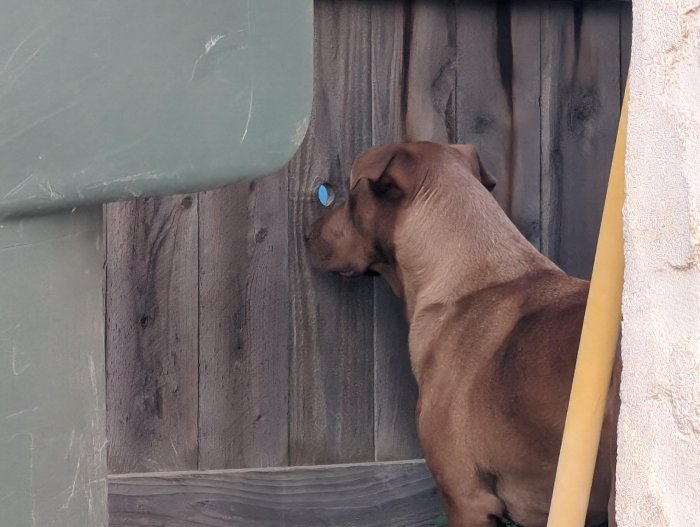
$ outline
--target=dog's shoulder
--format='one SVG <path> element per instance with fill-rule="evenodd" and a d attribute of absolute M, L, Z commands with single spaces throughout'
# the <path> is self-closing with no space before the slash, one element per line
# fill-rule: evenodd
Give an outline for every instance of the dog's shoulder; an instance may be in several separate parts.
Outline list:
<path fill-rule="evenodd" d="M 500 329 L 498 342 L 493 342 L 475 378 L 474 387 L 470 392 L 470 398 L 488 402 L 507 422 L 512 434 L 529 444 L 541 444 L 545 450 L 558 448 L 556 442 L 549 444 L 550 439 L 559 435 L 565 415 L 566 402 L 574 370 L 588 292 L 588 283 L 568 276 L 562 273 L 533 277 L 518 293 L 511 296 L 518 307 L 516 313 L 508 312 L 507 321 Z"/>
<path fill-rule="evenodd" d="M 560 271 L 554 272 L 547 270 L 484 288 L 465 296 L 451 304 L 438 304 L 427 306 L 418 313 L 411 324 L 411 340 L 416 349 L 419 345 L 429 349 L 439 349 L 454 360 L 466 359 L 473 364 L 498 356 L 504 356 L 504 360 L 510 363 L 512 353 L 521 353 L 538 342 L 550 347 L 556 342 L 570 341 L 569 346 L 577 343 L 588 290 L 588 283 L 568 276 Z"/>
<path fill-rule="evenodd" d="M 505 383 L 518 384 L 528 378 L 532 381 L 538 378 L 543 382 L 569 382 L 575 362 L 589 287 L 588 282 L 571 277 L 560 271 L 554 272 L 548 270 L 523 277 L 482 290 L 466 297 L 446 311 L 437 342 L 453 347 L 455 355 L 468 356 L 479 362 L 488 375 Z"/>
<path fill-rule="evenodd" d="M 503 408 L 519 408 L 534 421 L 544 420 L 537 425 L 545 426 L 553 424 L 551 411 L 541 412 L 536 407 L 562 409 L 554 403 L 564 398 L 570 387 L 576 360 L 588 293 L 588 283 L 560 273 L 556 276 L 542 276 L 530 283 L 520 298 L 520 309 L 518 315 L 509 321 L 509 327 L 501 343 L 494 349 L 484 373 L 501 386 L 507 386 L 509 390 L 500 392 L 505 396 Z M 558 422 L 562 415 L 557 415 L 553 422 Z M 521 401 L 513 407 L 513 399 Z"/>
<path fill-rule="evenodd" d="M 511 285 L 509 313 L 507 324 L 504 330 L 507 334 L 498 350 L 498 354 L 502 362 L 535 362 L 542 360 L 557 362 L 552 356 L 575 356 L 584 316 L 589 287 L 589 283 L 569 276 L 561 272 L 547 272 L 525 278 Z M 567 364 L 571 361 L 566 357 Z"/>

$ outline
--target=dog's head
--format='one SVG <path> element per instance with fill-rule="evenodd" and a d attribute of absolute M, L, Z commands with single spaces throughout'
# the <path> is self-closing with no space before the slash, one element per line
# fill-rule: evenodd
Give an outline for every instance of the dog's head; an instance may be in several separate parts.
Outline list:
<path fill-rule="evenodd" d="M 421 197 L 429 194 L 431 189 L 440 184 L 440 178 L 476 178 L 491 192 L 496 182 L 484 169 L 473 145 L 442 145 L 425 142 L 381 146 L 368 149 L 355 160 L 347 181 L 348 199 L 343 203 L 336 205 L 330 213 L 314 223 L 307 238 L 311 262 L 316 268 L 349 277 L 370 273 L 378 273 L 385 276 L 394 290 L 400 295 L 401 288 L 395 273 L 395 259 L 394 232 L 403 215 L 413 206 L 418 206 Z"/>

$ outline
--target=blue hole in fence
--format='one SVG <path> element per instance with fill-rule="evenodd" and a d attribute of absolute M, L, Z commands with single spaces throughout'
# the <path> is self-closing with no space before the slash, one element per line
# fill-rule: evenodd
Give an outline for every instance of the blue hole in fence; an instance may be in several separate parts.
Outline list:
<path fill-rule="evenodd" d="M 320 203 L 325 207 L 330 207 L 334 203 L 335 199 L 335 194 L 332 187 L 325 183 L 319 186 L 317 190 L 317 196 Z"/>

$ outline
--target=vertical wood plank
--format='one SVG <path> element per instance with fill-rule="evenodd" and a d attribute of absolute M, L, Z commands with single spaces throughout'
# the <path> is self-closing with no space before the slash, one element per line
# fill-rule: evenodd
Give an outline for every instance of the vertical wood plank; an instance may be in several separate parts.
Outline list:
<path fill-rule="evenodd" d="M 510 176 L 510 217 L 527 239 L 537 248 L 541 248 L 541 193 L 540 132 L 541 128 L 540 113 L 540 82 L 539 78 L 540 60 L 539 44 L 540 40 L 540 4 L 516 1 L 511 3 L 510 14 L 510 25 L 512 64 L 511 93 L 512 98 L 511 147 L 511 151 L 513 172 Z M 500 43 L 501 47 L 507 43 Z"/>
<path fill-rule="evenodd" d="M 314 106 L 309 133 L 299 152 L 289 165 L 290 204 L 289 219 L 291 296 L 292 300 L 292 350 L 290 380 L 290 461 L 294 465 L 361 461 L 374 459 L 373 430 L 373 304 L 371 279 L 359 279 L 349 282 L 311 269 L 305 247 L 304 232 L 322 212 L 313 192 L 319 183 L 328 181 L 335 187 L 340 199 L 344 197 L 344 181 L 354 158 L 371 143 L 370 57 L 369 50 L 371 6 L 363 2 L 324 2 L 316 3 L 315 36 L 316 41 Z"/>
<path fill-rule="evenodd" d="M 485 1 L 457 3 L 457 125 L 459 142 L 475 144 L 485 166 L 498 181 L 494 196 L 528 240 L 536 246 L 540 247 L 540 181 L 539 42 L 540 28 L 539 5 L 534 3 L 484 2 Z"/>
<path fill-rule="evenodd" d="M 406 58 L 410 56 L 410 29 L 405 26 L 412 21 L 411 5 L 404 0 L 390 0 L 392 1 L 373 2 L 371 13 L 371 101 L 372 105 L 371 118 L 371 131 L 373 144 L 378 145 L 404 141 L 406 128 L 405 119 L 407 105 L 405 84 L 408 68 Z"/>
<path fill-rule="evenodd" d="M 375 461 L 386 461 L 422 458 L 422 451 L 419 444 L 416 426 L 416 407 L 418 395 L 417 385 L 411 369 L 408 347 L 408 325 L 405 319 L 403 301 L 396 297 L 383 279 L 375 278 L 374 300 L 375 334 L 374 391 Z"/>
<path fill-rule="evenodd" d="M 513 68 L 509 35 L 503 34 L 509 27 L 507 17 L 503 14 L 504 4 L 484 1 L 458 3 L 457 10 L 457 124 L 459 142 L 475 144 L 482 161 L 498 182 L 493 194 L 504 209 L 510 214 L 509 202 L 512 198 L 509 187 L 513 168 L 512 163 L 510 93 L 511 85 L 508 73 Z M 502 57 L 498 52 L 499 40 L 504 42 Z M 501 17 L 502 32 L 499 36 L 499 13 Z"/>
<path fill-rule="evenodd" d="M 279 173 L 254 182 L 246 182 L 199 194 L 199 312 L 200 316 L 199 331 L 200 354 L 199 371 L 199 465 L 201 469 L 282 466 L 287 464 L 288 433 L 289 290 L 287 266 L 287 174 Z"/>
<path fill-rule="evenodd" d="M 374 284 L 374 424 L 375 460 L 407 459 L 420 457 L 415 420 L 415 407 L 417 400 L 417 386 L 412 374 L 408 349 L 408 325 L 405 319 L 403 301 L 395 296 L 382 278 L 375 278 Z M 410 56 L 410 28 L 405 27 L 412 22 L 411 6 L 400 0 L 376 3 L 372 7 L 371 17 L 372 109 L 372 143 L 378 145 L 405 141 L 406 132 L 407 92 L 405 88 L 409 66 L 405 59 Z"/>
<path fill-rule="evenodd" d="M 444 1 L 418 0 L 407 5 L 404 38 L 405 61 L 404 66 L 405 75 L 402 85 L 401 102 L 405 108 L 404 117 L 405 121 L 404 134 L 406 140 L 411 141 L 427 140 L 445 143 L 453 142 L 456 135 L 455 124 L 455 62 L 456 28 L 454 15 L 455 9 L 453 2 Z"/>
<path fill-rule="evenodd" d="M 454 138 L 455 32 L 453 2 L 414 2 L 395 1 L 375 4 L 372 9 L 372 137 L 374 144 L 419 140 L 448 142 Z M 375 343 L 375 459 L 380 460 L 410 459 L 421 456 L 415 425 L 415 409 L 417 397 L 417 387 L 411 371 L 407 339 L 408 329 L 402 301 L 395 297 L 383 280 L 377 278 L 374 291 Z"/>
<path fill-rule="evenodd" d="M 542 14 L 542 104 L 543 138 L 542 142 L 544 251 L 569 273 L 586 278 L 590 277 L 619 116 L 620 102 L 620 51 L 618 6 L 616 2 L 565 3 L 552 2 Z"/>
<path fill-rule="evenodd" d="M 632 38 L 632 2 L 619 2 L 620 14 L 620 79 L 621 92 L 620 99 L 622 100 L 627 79 L 630 62 Z"/>
<path fill-rule="evenodd" d="M 197 367 L 197 196 L 186 195 L 130 201 L 106 206 L 107 253 L 106 320 L 107 422 L 109 440 L 108 465 L 112 473 L 195 469 L 197 465 L 197 398 L 198 390 Z"/>

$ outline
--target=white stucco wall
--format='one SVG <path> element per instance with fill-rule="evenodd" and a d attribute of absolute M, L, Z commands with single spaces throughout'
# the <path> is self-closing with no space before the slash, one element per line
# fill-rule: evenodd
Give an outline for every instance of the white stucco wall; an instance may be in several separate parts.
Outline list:
<path fill-rule="evenodd" d="M 626 267 L 623 300 L 623 356 L 622 405 L 619 428 L 617 516 L 621 527 L 684 526 L 700 525 L 700 0 L 633 0 L 634 19 L 627 158 L 626 163 L 625 248 Z"/>

